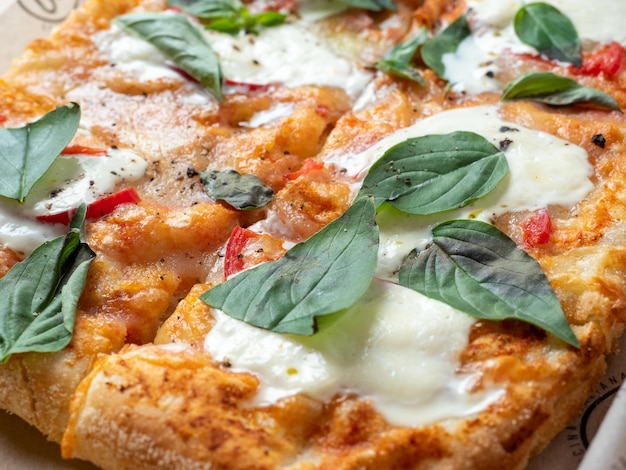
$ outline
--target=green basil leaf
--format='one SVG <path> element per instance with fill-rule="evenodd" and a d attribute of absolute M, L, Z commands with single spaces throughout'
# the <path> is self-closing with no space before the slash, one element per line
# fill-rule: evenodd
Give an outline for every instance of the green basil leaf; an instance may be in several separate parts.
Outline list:
<path fill-rule="evenodd" d="M 525 4 L 517 13 L 514 20 L 514 30 L 521 41 L 529 45 L 549 58 L 566 62 L 579 66 L 583 63 L 580 51 L 580 43 L 576 29 L 570 19 L 553 6 L 542 2 Z"/>
<path fill-rule="evenodd" d="M 242 31 L 256 33 L 259 26 L 269 27 L 278 25 L 284 23 L 287 15 L 274 11 L 267 11 L 251 15 L 246 6 L 238 0 L 203 0 L 194 2 L 176 1 L 169 1 L 170 5 L 176 6 L 188 13 L 202 20 L 206 28 L 230 34 L 236 34 Z"/>
<path fill-rule="evenodd" d="M 430 297 L 446 303 L 476 318 L 491 320 L 518 319 L 540 327 L 571 345 L 578 347 L 578 342 L 564 315 L 560 304 L 539 264 L 503 233 L 492 225 L 473 220 L 454 220 L 440 224 L 433 229 L 433 244 L 422 252 L 413 251 L 404 261 L 399 272 L 400 284 Z"/>
<path fill-rule="evenodd" d="M 211 19 L 232 16 L 236 16 L 238 13 L 244 6 L 239 0 L 189 0 L 185 1 L 177 0 L 169 0 L 168 4 L 179 8 L 191 15 L 201 19 Z"/>
<path fill-rule="evenodd" d="M 223 98 L 222 90 L 223 74 L 216 54 L 197 29 L 183 15 L 156 13 L 135 13 L 116 18 L 115 22 L 125 29 L 137 35 L 152 44 L 177 65 L 207 88 L 220 102 Z"/>
<path fill-rule="evenodd" d="M 50 112 L 37 121 L 20 128 L 10 128 L 0 129 L 0 195 L 23 202 L 35 183 L 40 179 L 75 135 L 80 121 L 80 108 L 75 102 L 65 106 L 61 106 Z"/>
<path fill-rule="evenodd" d="M 409 139 L 392 147 L 377 161 L 373 164 L 364 180 L 360 194 L 374 195 L 377 206 L 386 200 L 404 213 L 426 215 L 462 207 L 491 192 L 508 173 L 508 164 L 503 153 L 483 137 L 472 132 L 458 131 L 449 134 L 441 135 L 430 135 Z"/>
<path fill-rule="evenodd" d="M 221 200 L 238 209 L 257 209 L 263 207 L 273 199 L 274 195 L 272 189 L 264 184 L 259 178 L 251 174 L 241 174 L 233 170 L 200 172 L 200 178 L 204 185 L 208 195 L 216 201 Z"/>
<path fill-rule="evenodd" d="M 411 63 L 419 47 L 424 44 L 427 38 L 427 32 L 424 27 L 415 37 L 397 45 L 390 50 L 381 61 L 374 64 L 374 67 L 383 72 L 414 81 L 425 87 L 425 82 L 418 69 L 411 65 Z"/>
<path fill-rule="evenodd" d="M 394 0 L 339 0 L 343 3 L 349 6 L 359 8 L 375 11 L 380 11 L 385 9 L 392 10 L 396 10 L 396 6 Z"/>
<path fill-rule="evenodd" d="M 454 53 L 462 41 L 468 37 L 471 33 L 466 16 L 462 15 L 439 34 L 426 42 L 421 50 L 421 57 L 425 64 L 429 67 L 441 78 L 445 78 L 445 67 L 442 60 L 443 55 L 449 53 Z"/>
<path fill-rule="evenodd" d="M 304 242 L 293 247 L 279 260 L 262 264 L 252 269 L 242 272 L 202 294 L 200 299 L 212 307 L 221 309 L 227 314 L 250 324 L 277 332 L 310 335 L 316 331 L 316 317 L 331 314 L 352 306 L 364 293 L 372 281 L 377 259 L 378 228 L 375 224 L 375 208 L 372 198 L 360 198 L 344 214 Z"/>
<path fill-rule="evenodd" d="M 501 97 L 501 101 L 509 101 L 519 99 L 528 99 L 556 106 L 565 106 L 577 103 L 587 103 L 621 112 L 621 108 L 613 97 L 597 89 L 580 85 L 575 80 L 548 72 L 529 73 L 506 85 Z"/>
<path fill-rule="evenodd" d="M 95 255 L 86 243 L 81 242 L 79 228 L 71 228 L 68 234 L 45 243 L 33 251 L 26 259 L 12 267 L 10 271 L 0 280 L 0 361 L 6 361 L 12 354 L 24 352 L 52 352 L 60 350 L 71 341 L 77 304 L 85 285 L 88 268 Z M 73 227 L 82 225 L 81 214 L 85 212 L 78 211 L 72 223 Z"/>
<path fill-rule="evenodd" d="M 286 15 L 275 11 L 267 11 L 252 15 L 253 21 L 257 24 L 266 27 L 276 26 L 284 23 L 286 19 Z"/>

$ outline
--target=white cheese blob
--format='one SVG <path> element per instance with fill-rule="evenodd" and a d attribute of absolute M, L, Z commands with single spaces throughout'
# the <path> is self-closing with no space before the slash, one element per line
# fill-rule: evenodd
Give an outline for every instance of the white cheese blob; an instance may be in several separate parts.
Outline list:
<path fill-rule="evenodd" d="M 84 202 L 88 204 L 108 193 L 114 192 L 117 185 L 125 181 L 135 181 L 144 176 L 148 163 L 134 152 L 124 149 L 110 149 L 105 156 L 79 155 L 58 157 L 49 169 L 34 186 L 23 203 L 0 197 L 0 243 L 4 244 L 15 251 L 28 254 L 45 241 L 61 235 L 67 231 L 66 227 L 37 222 L 36 217 L 52 214 L 74 209 Z"/>
<path fill-rule="evenodd" d="M 455 91 L 464 91 L 472 95 L 488 91 L 500 91 L 501 85 L 488 75 L 498 75 L 499 69 L 493 62 L 494 58 L 505 53 L 538 53 L 532 48 L 522 43 L 516 35 L 512 23 L 516 13 L 525 2 L 513 0 L 468 0 L 469 16 L 473 33 L 460 44 L 456 52 L 445 54 L 442 59 L 445 66 L 445 78 L 452 83 Z M 578 0 L 549 0 L 545 3 L 552 4 L 572 20 L 580 38 L 601 42 L 618 41 L 626 45 L 626 32 L 622 20 L 626 15 L 626 1 L 600 0 L 596 2 L 582 2 Z"/>
<path fill-rule="evenodd" d="M 594 188 L 590 178 L 593 171 L 586 151 L 580 147 L 546 133 L 526 128 L 517 124 L 505 121 L 498 116 L 497 106 L 480 106 L 455 109 L 437 114 L 397 131 L 378 142 L 361 154 L 337 154 L 331 160 L 335 166 L 346 170 L 346 176 L 362 180 L 371 165 L 383 155 L 389 148 L 410 138 L 434 134 L 445 134 L 456 131 L 469 131 L 479 134 L 499 148 L 501 141 L 506 145 L 505 155 L 509 166 L 509 174 L 492 193 L 461 209 L 431 216 L 414 216 L 400 213 L 391 208 L 384 208 L 379 214 L 377 220 L 381 231 L 377 275 L 385 279 L 396 279 L 395 273 L 401 261 L 413 248 L 425 246 L 431 239 L 431 227 L 445 220 L 461 218 L 476 218 L 490 223 L 494 217 L 510 211 L 534 210 L 554 205 L 570 208 L 585 197 Z"/>
<path fill-rule="evenodd" d="M 239 126 L 253 128 L 261 127 L 279 120 L 285 119 L 293 113 L 295 106 L 293 103 L 279 103 L 266 110 L 256 113 L 247 121 L 238 122 Z"/>
<path fill-rule="evenodd" d="M 289 87 L 297 87 L 307 85 L 330 86 L 342 88 L 351 96 L 357 96 L 371 79 L 372 74 L 361 69 L 303 22 L 264 28 L 257 35 L 249 34 L 233 35 L 202 29 L 201 32 L 219 57 L 223 74 L 227 81 L 260 85 L 282 84 Z M 114 63 L 117 68 L 131 74 L 140 82 L 162 78 L 182 78 L 179 74 L 169 66 L 166 57 L 149 43 L 122 30 L 114 24 L 108 30 L 95 34 L 93 40 L 98 49 Z M 229 92 L 228 85 L 224 91 Z"/>
<path fill-rule="evenodd" d="M 205 348 L 218 361 L 228 361 L 235 371 L 249 371 L 261 378 L 260 390 L 253 400 L 255 405 L 271 404 L 282 398 L 298 393 L 305 393 L 319 400 L 328 400 L 337 393 L 353 391 L 372 402 L 391 424 L 402 426 L 413 426 L 447 418 L 467 416 L 498 398 L 500 391 L 471 394 L 467 392 L 472 384 L 472 376 L 455 376 L 458 353 L 466 346 L 469 329 L 475 320 L 446 305 L 398 285 L 375 279 L 368 291 L 356 305 L 332 319 L 322 319 L 319 333 L 310 337 L 272 333 L 249 325 L 217 312 L 217 323 L 206 337 Z"/>

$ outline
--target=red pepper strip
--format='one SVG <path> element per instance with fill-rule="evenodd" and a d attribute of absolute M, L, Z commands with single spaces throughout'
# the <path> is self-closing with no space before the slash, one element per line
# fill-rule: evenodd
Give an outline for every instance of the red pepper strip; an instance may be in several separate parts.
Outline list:
<path fill-rule="evenodd" d="M 138 203 L 141 199 L 139 195 L 134 188 L 127 188 L 105 196 L 91 203 L 87 206 L 86 219 L 97 219 L 113 212 L 119 205 L 127 203 Z M 71 219 L 75 212 L 75 209 L 60 212 L 60 213 L 37 216 L 37 220 L 44 223 L 59 224 L 69 225 Z"/>
<path fill-rule="evenodd" d="M 226 278 L 241 271 L 244 267 L 243 250 L 249 241 L 259 237 L 259 234 L 251 230 L 240 227 L 238 224 L 233 230 L 226 246 L 224 265 L 224 274 Z"/>
<path fill-rule="evenodd" d="M 311 159 L 305 159 L 302 166 L 299 170 L 284 175 L 285 180 L 294 180 L 303 175 L 315 170 L 320 170 L 324 168 L 324 163 Z"/>
<path fill-rule="evenodd" d="M 624 56 L 626 52 L 622 45 L 614 41 L 601 47 L 597 50 L 589 54 L 584 55 L 581 67 L 570 67 L 571 73 L 576 74 L 592 76 L 598 76 L 603 73 L 608 77 L 613 77 L 617 75 L 621 69 L 624 61 Z"/>
<path fill-rule="evenodd" d="M 63 155 L 84 155 L 99 156 L 103 156 L 107 154 L 107 150 L 102 148 L 97 148 L 80 145 L 70 145 L 65 148 L 61 153 Z"/>
<path fill-rule="evenodd" d="M 534 247 L 545 244 L 549 242 L 552 230 L 552 225 L 549 213 L 546 209 L 541 209 L 536 211 L 522 221 L 521 226 L 523 233 L 523 241 L 525 247 Z"/>
<path fill-rule="evenodd" d="M 271 88 L 271 85 L 265 84 L 248 83 L 226 78 L 224 81 L 225 84 L 232 87 L 241 87 L 245 88 L 250 92 L 261 91 L 265 91 Z"/>

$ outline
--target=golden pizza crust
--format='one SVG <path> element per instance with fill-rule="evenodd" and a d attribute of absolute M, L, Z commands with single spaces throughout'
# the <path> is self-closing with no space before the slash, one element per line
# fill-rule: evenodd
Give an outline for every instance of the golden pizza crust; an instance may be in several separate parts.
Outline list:
<path fill-rule="evenodd" d="M 242 213 L 210 201 L 192 173 L 205 169 L 233 168 L 256 174 L 274 189 L 276 214 L 288 232 L 284 238 L 295 243 L 306 238 L 340 215 L 350 203 L 350 193 L 341 173 L 326 169 L 307 178 L 285 179 L 309 158 L 321 160 L 337 151 L 359 152 L 393 131 L 432 114 L 456 107 L 498 102 L 495 93 L 469 98 L 447 94 L 445 83 L 425 69 L 426 88 L 381 74 L 375 80 L 377 102 L 364 110 L 350 111 L 354 101 L 341 90 L 320 87 L 278 88 L 254 93 L 229 95 L 220 107 L 215 102 L 199 107 L 177 98 L 194 93 L 189 84 L 168 78 L 142 84 L 112 69 L 90 40 L 90 35 L 108 27 L 111 18 L 135 8 L 158 11 L 166 6 L 159 1 L 91 0 L 48 40 L 35 41 L 0 84 L 0 100 L 7 125 L 19 125 L 70 99 L 81 103 L 85 120 L 92 123 L 93 139 L 105 146 L 131 147 L 149 161 L 148 174 L 136 186 L 143 199 L 87 226 L 88 243 L 97 252 L 79 308 L 74 338 L 66 350 L 50 354 L 18 354 L 0 367 L 0 406 L 32 423 L 54 441 L 62 441 L 63 456 L 87 459 L 104 468 L 346 468 L 432 468 L 522 469 L 576 414 L 603 374 L 606 355 L 614 350 L 626 319 L 626 234 L 620 221 L 625 220 L 626 122 L 619 113 L 580 108 L 557 110 L 530 103 L 503 104 L 499 112 L 506 120 L 551 133 L 586 149 L 594 166 L 595 190 L 571 211 L 550 208 L 554 229 L 548 245 L 527 249 L 542 265 L 580 342 L 578 351 L 533 327 L 513 321 L 475 323 L 460 359 L 460 372 L 480 372 L 476 392 L 496 386 L 507 392 L 478 415 L 414 428 L 392 427 L 368 401 L 344 394 L 325 404 L 300 394 L 268 407 L 254 408 L 248 403 L 260 383 L 254 375 L 230 372 L 227 364 L 215 363 L 202 345 L 213 323 L 210 308 L 196 298 L 211 285 L 223 281 L 223 248 L 235 225 L 247 226 L 265 217 L 264 210 Z M 358 40 L 371 45 L 377 38 L 395 42 L 407 32 L 413 1 L 401 4 L 398 26 L 382 32 L 373 27 L 371 15 L 354 11 L 326 26 L 337 34 L 351 34 L 368 21 L 369 36 Z M 421 24 L 433 25 L 462 13 L 463 2 L 426 1 L 414 14 Z M 258 129 L 243 131 L 237 124 L 278 103 L 293 103 L 295 112 L 289 118 Z M 626 72 L 614 79 L 584 78 L 584 83 L 606 90 L 626 107 Z M 521 245 L 520 223 L 527 214 L 507 214 L 496 224 Z M 3 274 L 18 256 L 6 248 L 1 255 Z M 592 136 L 601 133 L 608 142 L 603 150 L 592 143 Z M 528 71 L 539 65 L 527 62 Z"/>

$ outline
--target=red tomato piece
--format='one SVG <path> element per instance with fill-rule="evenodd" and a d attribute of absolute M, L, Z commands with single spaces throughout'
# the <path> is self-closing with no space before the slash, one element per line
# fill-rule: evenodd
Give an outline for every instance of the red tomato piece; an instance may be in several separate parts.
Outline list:
<path fill-rule="evenodd" d="M 121 204 L 130 203 L 138 203 L 141 199 L 139 195 L 134 188 L 127 188 L 105 196 L 93 202 L 87 206 L 86 217 L 87 220 L 99 218 L 109 214 Z M 69 224 L 76 210 L 73 209 L 54 214 L 36 216 L 37 220 L 45 223 L 69 225 Z"/>
<path fill-rule="evenodd" d="M 621 69 L 624 61 L 625 50 L 622 45 L 614 41 L 601 47 L 597 50 L 589 54 L 584 55 L 581 67 L 571 67 L 571 73 L 592 76 L 597 76 L 604 74 L 609 77 L 613 77 L 617 75 Z"/>
<path fill-rule="evenodd" d="M 243 251 L 249 240 L 254 239 L 260 236 L 255 232 L 237 225 L 233 230 L 227 243 L 224 262 L 224 274 L 226 278 L 243 270 L 244 266 Z"/>
<path fill-rule="evenodd" d="M 84 155 L 99 156 L 103 156 L 107 154 L 107 150 L 102 148 L 98 148 L 85 146 L 81 145 L 72 145 L 65 147 L 61 153 L 63 155 Z"/>
<path fill-rule="evenodd" d="M 223 83 L 232 87 L 237 87 L 242 88 L 249 92 L 262 91 L 266 91 L 272 87 L 266 84 L 260 84 L 244 82 L 226 78 Z"/>
<path fill-rule="evenodd" d="M 534 247 L 548 243 L 552 232 L 552 224 L 550 216 L 546 209 L 541 209 L 536 211 L 522 221 L 521 226 L 523 233 L 523 238 L 524 246 L 529 247 Z"/>
<path fill-rule="evenodd" d="M 285 180 L 294 180 L 301 176 L 311 172 L 315 170 L 320 170 L 324 168 L 324 163 L 311 159 L 305 159 L 302 166 L 299 170 L 284 175 Z"/>
<path fill-rule="evenodd" d="M 8 118 L 5 116 L 1 114 L 0 115 L 0 124 L 2 124 L 7 121 Z"/>

